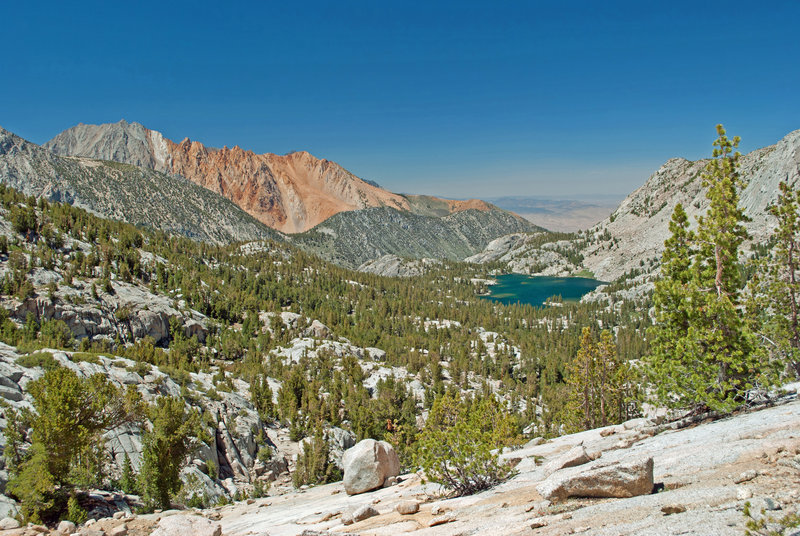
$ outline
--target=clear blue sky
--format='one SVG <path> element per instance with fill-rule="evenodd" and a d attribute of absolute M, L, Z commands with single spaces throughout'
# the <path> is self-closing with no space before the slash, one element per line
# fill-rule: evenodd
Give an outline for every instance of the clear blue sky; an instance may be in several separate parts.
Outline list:
<path fill-rule="evenodd" d="M 710 155 L 716 122 L 742 137 L 744 151 L 773 143 L 800 126 L 800 1 L 752 2 L 611 2 L 468 2 L 347 2 L 107 2 L 6 2 L 1 13 L 0 125 L 39 144 L 76 123 L 137 121 L 177 141 L 187 136 L 212 146 L 237 145 L 254 151 L 283 153 L 303 149 L 332 160 L 394 191 L 465 197 L 624 194 L 641 185 L 650 173 L 671 156 L 698 158 Z"/>

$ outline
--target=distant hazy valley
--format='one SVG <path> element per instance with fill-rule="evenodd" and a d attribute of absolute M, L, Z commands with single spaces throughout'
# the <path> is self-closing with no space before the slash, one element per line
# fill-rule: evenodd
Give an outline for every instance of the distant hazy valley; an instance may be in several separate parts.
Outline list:
<path fill-rule="evenodd" d="M 486 199 L 501 208 L 518 214 L 539 226 L 552 231 L 571 232 L 588 229 L 611 214 L 618 205 L 624 196 L 603 197 L 599 196 L 595 199 L 584 197 L 574 199 L 537 197 L 512 196 Z"/>

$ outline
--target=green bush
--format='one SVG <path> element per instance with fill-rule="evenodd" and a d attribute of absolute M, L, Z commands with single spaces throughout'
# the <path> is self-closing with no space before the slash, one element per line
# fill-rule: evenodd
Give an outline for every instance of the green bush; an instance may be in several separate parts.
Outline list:
<path fill-rule="evenodd" d="M 495 450 L 515 442 L 518 435 L 511 417 L 502 410 L 494 399 L 486 398 L 479 400 L 461 400 L 458 393 L 444 395 L 434 401 L 426 424 L 419 436 L 414 455 L 415 463 L 424 469 L 427 478 L 460 495 L 468 495 L 491 487 L 503 481 L 513 474 L 513 468 L 500 462 Z"/>
<path fill-rule="evenodd" d="M 265 445 L 265 446 L 260 447 L 257 453 L 257 459 L 261 462 L 265 464 L 270 462 L 274 455 L 274 450 L 270 447 Z"/>
<path fill-rule="evenodd" d="M 266 497 L 268 494 L 270 486 L 269 482 L 265 482 L 261 480 L 256 480 L 253 484 L 253 489 L 250 497 L 254 499 L 257 498 Z"/>
<path fill-rule="evenodd" d="M 217 464 L 214 460 L 209 458 L 206 462 L 206 474 L 211 478 L 215 480 L 219 478 L 219 472 Z"/>
<path fill-rule="evenodd" d="M 73 495 L 68 499 L 67 508 L 67 514 L 66 519 L 78 525 L 84 523 L 88 517 L 86 510 L 81 507 L 76 497 Z"/>
<path fill-rule="evenodd" d="M 52 353 L 48 352 L 36 352 L 30 354 L 21 356 L 16 359 L 16 363 L 21 366 L 27 368 L 41 367 L 46 370 L 52 370 L 61 366 L 54 358 Z"/>

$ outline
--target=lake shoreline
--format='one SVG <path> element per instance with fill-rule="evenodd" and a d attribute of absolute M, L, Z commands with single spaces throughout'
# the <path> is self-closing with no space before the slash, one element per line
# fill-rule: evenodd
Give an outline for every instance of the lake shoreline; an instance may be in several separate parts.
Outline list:
<path fill-rule="evenodd" d="M 530 305 L 535 307 L 556 306 L 561 306 L 566 302 L 578 302 L 585 295 L 598 287 L 608 283 L 590 278 L 578 276 L 561 277 L 549 276 L 533 276 L 513 273 L 496 276 L 497 283 L 489 288 L 487 293 L 479 295 L 480 298 L 499 302 L 507 305 L 518 304 Z M 560 296 L 561 300 L 552 300 L 556 296 Z"/>

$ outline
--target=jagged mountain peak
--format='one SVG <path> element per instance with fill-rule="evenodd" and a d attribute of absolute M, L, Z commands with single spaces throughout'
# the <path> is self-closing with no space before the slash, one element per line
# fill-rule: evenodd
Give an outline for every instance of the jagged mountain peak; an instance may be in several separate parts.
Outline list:
<path fill-rule="evenodd" d="M 239 147 L 215 149 L 187 137 L 176 143 L 137 123 L 123 122 L 103 125 L 77 125 L 53 138 L 45 146 L 59 155 L 83 156 L 132 164 L 183 177 L 226 197 L 263 223 L 282 232 L 295 233 L 308 230 L 338 213 L 373 207 L 386 206 L 419 214 L 441 216 L 466 209 L 499 210 L 480 200 L 456 201 L 427 198 L 434 201 L 424 201 L 425 196 L 404 196 L 387 191 L 374 184 L 364 181 L 335 162 L 318 158 L 306 151 L 294 151 L 284 155 L 269 153 L 259 154 Z"/>
<path fill-rule="evenodd" d="M 161 134 L 150 130 L 139 123 L 127 121 L 123 119 L 118 122 L 98 125 L 88 124 L 79 124 L 63 132 L 42 146 L 61 156 L 78 156 L 126 163 L 166 173 L 166 162 Z"/>

